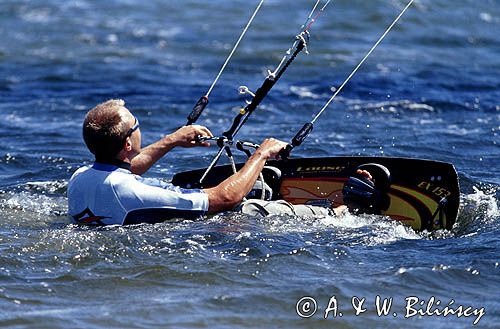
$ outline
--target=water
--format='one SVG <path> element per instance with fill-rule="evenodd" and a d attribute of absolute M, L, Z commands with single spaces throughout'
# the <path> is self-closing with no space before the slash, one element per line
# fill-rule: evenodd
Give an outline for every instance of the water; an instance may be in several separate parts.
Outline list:
<path fill-rule="evenodd" d="M 66 218 L 66 184 L 73 170 L 92 160 L 79 135 L 85 112 L 97 103 L 116 96 L 124 99 L 140 120 L 145 143 L 150 143 L 182 124 L 195 101 L 205 93 L 257 1 L 39 1 L 18 0 L 0 3 L 0 198 L 0 326 L 18 328 L 147 328 L 152 327 L 193 328 L 375 328 L 470 327 L 476 317 L 414 316 L 405 320 L 406 297 L 415 296 L 427 302 L 433 295 L 445 306 L 452 302 L 486 311 L 477 327 L 496 328 L 500 319 L 499 285 L 500 217 L 500 145 L 500 56 L 500 1 L 419 0 L 319 121 L 307 142 L 296 150 L 295 156 L 373 155 L 427 158 L 452 162 L 459 172 L 461 188 L 461 214 L 453 231 L 417 233 L 407 227 L 375 217 L 349 215 L 346 219 L 273 217 L 261 219 L 228 213 L 197 222 L 186 221 L 129 227 L 83 228 L 72 225 Z M 258 142 L 269 135 L 289 141 L 299 127 L 314 115 L 331 95 L 330 87 L 338 86 L 405 4 L 398 0 L 362 1 L 337 0 L 313 27 L 309 57 L 301 54 L 243 130 L 240 137 Z M 210 98 L 211 102 L 200 122 L 217 134 L 225 130 L 244 100 L 237 94 L 237 86 L 244 84 L 255 90 L 263 80 L 263 73 L 277 63 L 314 1 L 270 1 L 266 3 Z M 147 176 L 170 179 L 175 172 L 207 166 L 213 149 L 175 150 L 151 170 Z M 301 319 L 295 312 L 296 302 L 305 295 L 316 298 L 319 312 L 309 319 Z M 395 300 L 390 315 L 377 317 L 374 302 L 377 295 Z M 321 318 L 332 295 L 336 297 L 342 317 Z M 366 298 L 366 312 L 356 316 L 350 303 L 352 297 Z"/>

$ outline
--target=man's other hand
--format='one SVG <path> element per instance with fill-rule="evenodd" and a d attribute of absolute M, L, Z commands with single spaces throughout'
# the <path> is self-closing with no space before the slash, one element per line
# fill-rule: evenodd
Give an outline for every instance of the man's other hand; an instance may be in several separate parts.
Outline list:
<path fill-rule="evenodd" d="M 200 137 L 213 137 L 213 135 L 208 128 L 198 125 L 191 125 L 187 126 L 184 126 L 180 128 L 170 136 L 174 141 L 174 145 L 184 147 L 186 148 L 200 146 L 208 147 L 211 145 L 207 142 L 202 142 L 197 139 Z"/>

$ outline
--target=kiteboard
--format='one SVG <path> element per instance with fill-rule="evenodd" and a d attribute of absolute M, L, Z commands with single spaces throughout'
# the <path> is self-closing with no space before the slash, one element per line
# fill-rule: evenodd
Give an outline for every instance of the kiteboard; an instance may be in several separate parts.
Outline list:
<path fill-rule="evenodd" d="M 390 174 L 390 182 L 384 192 L 387 199 L 386 205 L 381 209 L 379 214 L 404 223 L 416 230 L 424 230 L 451 229 L 457 218 L 459 206 L 459 186 L 457 172 L 452 164 L 444 162 L 420 159 L 389 157 L 328 157 L 324 158 L 303 158 L 274 161 L 269 161 L 263 173 L 265 183 L 272 189 L 272 200 L 282 199 L 294 204 L 319 204 L 327 200 L 335 205 L 341 205 L 345 204 L 343 189 L 358 167 L 367 164 L 373 164 L 386 167 Z M 215 186 L 231 175 L 234 171 L 230 165 L 215 166 L 203 180 L 203 184 L 198 183 L 206 169 L 195 170 L 179 173 L 173 177 L 172 183 L 183 188 L 207 188 Z M 244 164 L 237 164 L 235 168 L 240 169 Z"/>

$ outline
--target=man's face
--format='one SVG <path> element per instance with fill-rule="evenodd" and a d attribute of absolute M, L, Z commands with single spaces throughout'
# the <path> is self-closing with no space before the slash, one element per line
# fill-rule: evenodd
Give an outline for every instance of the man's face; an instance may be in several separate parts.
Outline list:
<path fill-rule="evenodd" d="M 130 152 L 131 154 L 130 158 L 132 158 L 139 154 L 141 150 L 141 133 L 140 128 L 138 128 L 134 131 L 133 131 L 129 137 L 131 145 L 132 148 Z M 130 112 L 130 111 L 123 107 L 125 120 L 129 129 L 133 128 L 136 124 L 138 124 L 136 117 L 133 116 Z"/>

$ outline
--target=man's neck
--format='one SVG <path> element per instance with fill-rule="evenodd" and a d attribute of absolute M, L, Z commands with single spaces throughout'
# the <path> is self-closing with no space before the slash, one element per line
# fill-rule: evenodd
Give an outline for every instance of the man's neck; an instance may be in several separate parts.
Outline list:
<path fill-rule="evenodd" d="M 121 168 L 129 170 L 131 170 L 131 164 L 129 160 L 127 159 L 115 159 L 117 158 L 109 159 L 98 159 L 96 158 L 95 162 L 98 163 L 107 164 L 115 166 Z"/>

